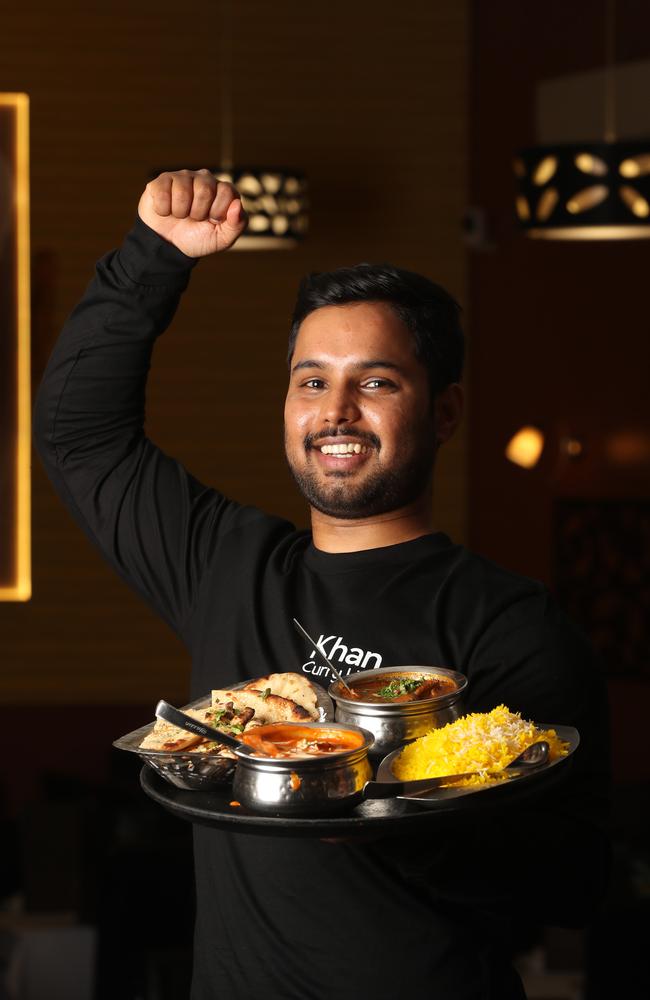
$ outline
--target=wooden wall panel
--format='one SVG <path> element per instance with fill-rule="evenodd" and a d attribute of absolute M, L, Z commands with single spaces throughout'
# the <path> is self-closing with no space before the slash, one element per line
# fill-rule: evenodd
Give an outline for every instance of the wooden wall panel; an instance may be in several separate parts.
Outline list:
<path fill-rule="evenodd" d="M 238 0 L 233 14 L 234 155 L 239 162 L 291 164 L 307 172 L 312 186 L 312 234 L 301 248 L 283 253 L 235 253 L 201 264 L 177 319 L 156 350 L 149 394 L 148 433 L 201 477 L 242 501 L 257 503 L 305 524 L 307 514 L 285 470 L 281 441 L 285 343 L 297 283 L 302 273 L 365 260 L 387 261 L 428 274 L 465 300 L 465 269 L 459 222 L 465 199 L 467 16 L 465 3 L 454 0 L 415 0 L 399 8 L 385 0 L 314 5 L 292 0 Z M 90 278 L 95 260 L 118 242 L 130 224 L 149 170 L 161 165 L 210 165 L 219 158 L 219 5 L 192 7 L 191 16 L 171 2 L 113 3 L 103 8 L 80 3 L 37 1 L 4 11 L 0 44 L 0 89 L 29 92 L 32 118 L 32 243 L 36 259 L 34 373 L 37 379 L 60 326 Z M 178 640 L 110 572 L 69 518 L 36 463 L 34 470 L 34 595 L 30 605 L 0 607 L 0 651 L 4 703 L 133 703 L 184 696 L 190 664 Z M 465 442 L 460 435 L 441 458 L 436 504 L 437 523 L 461 540 L 465 530 Z"/>

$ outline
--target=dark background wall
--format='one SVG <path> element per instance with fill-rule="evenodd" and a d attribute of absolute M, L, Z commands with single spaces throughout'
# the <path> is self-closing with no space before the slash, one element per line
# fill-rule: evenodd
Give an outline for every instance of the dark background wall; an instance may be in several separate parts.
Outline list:
<path fill-rule="evenodd" d="M 645 728 L 650 701 L 648 648 L 650 532 L 650 441 L 647 375 L 650 365 L 647 311 L 648 240 L 620 242 L 551 242 L 522 238 L 514 218 L 512 159 L 517 149 L 535 144 L 536 101 L 539 86 L 550 79 L 602 68 L 605 60 L 606 3 L 551 3 L 532 16 L 530 5 L 511 0 L 472 4 L 469 175 L 470 202 L 486 211 L 489 248 L 469 254 L 472 411 L 469 427 L 469 544 L 502 564 L 550 584 L 589 631 L 605 658 L 610 680 L 615 775 L 628 779 L 650 776 L 649 756 L 639 752 L 637 733 Z M 650 59 L 650 8 L 637 0 L 621 0 L 616 6 L 615 54 L 621 63 Z M 547 434 L 547 445 L 538 469 L 522 470 L 504 459 L 504 449 L 511 436 L 524 424 L 538 425 Z M 585 447 L 577 461 L 562 459 L 559 448 L 562 435 L 578 436 Z M 647 107 L 647 92 L 630 95 Z"/>
<path fill-rule="evenodd" d="M 234 253 L 202 263 L 170 332 L 158 343 L 149 392 L 148 432 L 162 447 L 180 457 L 195 475 L 242 501 L 256 503 L 305 524 L 307 514 L 285 470 L 281 444 L 286 338 L 298 278 L 305 272 L 366 260 L 387 260 L 431 275 L 465 301 L 465 261 L 460 232 L 466 173 L 467 19 L 465 3 L 417 1 L 399 10 L 385 0 L 317 5 L 288 0 L 234 2 L 231 52 L 235 159 L 243 164 L 285 164 L 305 170 L 311 185 L 311 236 L 300 249 L 278 253 Z M 59 328 L 89 279 L 96 259 L 119 242 L 135 214 L 138 199 L 153 167 L 216 164 L 220 149 L 219 56 L 222 25 L 218 3 L 204 4 L 188 13 L 172 3 L 50 4 L 43 0 L 4 11 L 0 47 L 0 89 L 26 91 L 31 97 L 32 239 L 34 258 L 34 377 L 37 382 Z M 33 489 L 34 596 L 30 603 L 0 605 L 0 658 L 3 664 L 2 702 L 7 706 L 141 704 L 146 715 L 159 696 L 182 701 L 187 688 L 188 661 L 179 643 L 108 570 L 66 514 L 35 461 Z M 443 455 L 436 507 L 437 522 L 459 539 L 465 536 L 465 452 L 462 434 Z"/>

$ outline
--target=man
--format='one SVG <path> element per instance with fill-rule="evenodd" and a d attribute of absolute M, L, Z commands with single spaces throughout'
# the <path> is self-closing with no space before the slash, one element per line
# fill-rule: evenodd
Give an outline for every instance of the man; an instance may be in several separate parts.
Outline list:
<path fill-rule="evenodd" d="M 462 349 L 456 305 L 444 291 L 418 275 L 365 265 L 309 278 L 301 287 L 292 333 L 285 416 L 287 460 L 311 510 L 312 534 L 253 508 L 242 507 L 199 483 L 144 436 L 144 385 L 153 341 L 168 326 L 197 258 L 230 248 L 246 226 L 239 194 L 205 170 L 164 174 L 148 185 L 139 203 L 139 220 L 121 249 L 100 260 L 95 279 L 67 323 L 45 374 L 36 409 L 36 438 L 49 474 L 71 511 L 119 572 L 182 636 L 193 656 L 193 696 L 255 676 L 261 669 L 310 669 L 309 652 L 290 625 L 294 615 L 330 642 L 326 649 L 343 667 L 439 663 L 469 676 L 468 710 L 488 710 L 502 702 L 530 719 L 578 726 L 583 739 L 565 788 L 485 816 L 432 826 L 425 837 L 338 843 L 237 835 L 196 826 L 194 835 L 197 895 L 193 1000 L 244 1000 L 262 994 L 269 1000 L 389 1000 L 409 992 L 439 1000 L 506 1000 L 524 995 L 507 958 L 511 932 L 523 920 L 580 923 L 602 889 L 605 849 L 599 825 L 603 794 L 603 706 L 597 669 L 581 636 L 565 621 L 542 586 L 499 569 L 435 532 L 431 521 L 432 472 L 438 447 L 450 438 L 460 418 Z"/>

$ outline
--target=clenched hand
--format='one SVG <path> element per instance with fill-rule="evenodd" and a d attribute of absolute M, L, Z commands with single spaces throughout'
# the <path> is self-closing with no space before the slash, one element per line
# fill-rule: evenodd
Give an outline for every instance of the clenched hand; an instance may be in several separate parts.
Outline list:
<path fill-rule="evenodd" d="M 196 171 L 185 170 L 162 173 L 147 185 L 139 202 L 138 211 L 140 218 L 153 230 L 188 256 L 196 258 L 229 249 L 244 231 L 247 221 L 239 193 L 230 183 L 218 181 L 208 169 Z"/>

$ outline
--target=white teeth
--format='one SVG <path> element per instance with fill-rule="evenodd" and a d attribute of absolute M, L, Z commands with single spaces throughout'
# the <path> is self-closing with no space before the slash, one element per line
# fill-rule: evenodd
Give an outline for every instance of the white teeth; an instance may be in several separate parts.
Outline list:
<path fill-rule="evenodd" d="M 369 449 L 365 446 L 358 443 L 345 443 L 343 444 L 322 445 L 320 450 L 324 454 L 341 455 L 366 453 Z"/>

